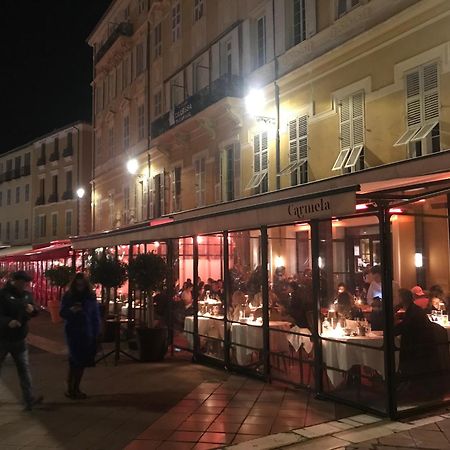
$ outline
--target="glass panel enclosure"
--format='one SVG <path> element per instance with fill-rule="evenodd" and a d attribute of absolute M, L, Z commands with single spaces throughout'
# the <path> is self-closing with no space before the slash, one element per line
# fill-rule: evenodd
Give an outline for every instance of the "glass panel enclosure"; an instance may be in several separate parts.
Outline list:
<path fill-rule="evenodd" d="M 224 286 L 223 235 L 213 235 L 209 236 L 197 236 L 198 252 L 198 288 L 197 290 L 198 314 L 199 352 L 209 357 L 221 360 L 224 360 L 224 299 Z M 193 328 L 193 324 L 188 323 L 194 318 L 186 317 L 185 328 Z"/>
<path fill-rule="evenodd" d="M 449 347 L 450 325 L 448 319 L 450 280 L 449 227 L 447 196 L 441 195 L 396 208 L 390 219 L 391 223 L 393 247 L 393 280 L 396 387 L 398 411 L 402 412 L 417 407 L 450 399 L 449 379 L 450 363 Z"/>
<path fill-rule="evenodd" d="M 229 323 L 230 341 L 230 364 L 252 371 L 256 374 L 262 374 L 263 370 L 263 309 L 261 253 L 261 234 L 259 230 L 249 230 L 251 231 L 231 232 L 228 237 L 229 263 L 230 278 L 229 282 L 230 302 L 227 313 Z"/>
<path fill-rule="evenodd" d="M 299 385 L 310 386 L 314 384 L 313 368 L 314 358 L 314 349 L 312 336 L 313 326 L 313 311 L 314 305 L 312 287 L 311 244 L 311 230 L 309 224 L 297 224 L 272 228 L 268 229 L 269 239 L 269 276 L 270 284 L 269 299 L 270 317 L 269 324 L 271 377 Z"/>
<path fill-rule="evenodd" d="M 377 216 L 360 216 L 351 218 L 328 220 L 319 223 L 318 237 L 319 241 L 318 270 L 320 274 L 320 287 L 319 292 L 321 325 L 319 330 L 321 343 L 324 391 L 334 397 L 382 412 L 386 411 L 386 393 L 383 331 L 385 327 L 382 305 L 383 299 L 381 281 L 379 226 Z"/>

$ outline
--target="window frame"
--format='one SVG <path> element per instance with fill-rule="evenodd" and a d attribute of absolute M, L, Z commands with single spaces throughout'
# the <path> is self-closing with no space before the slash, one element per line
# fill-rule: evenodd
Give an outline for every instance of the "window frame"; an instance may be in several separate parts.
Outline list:
<path fill-rule="evenodd" d="M 201 20 L 204 15 L 204 10 L 205 4 L 204 0 L 194 0 L 194 16 L 193 14 L 194 19 L 194 23 L 199 22 L 197 21 Z"/>
<path fill-rule="evenodd" d="M 181 1 L 177 0 L 172 3 L 171 14 L 171 29 L 172 43 L 178 42 L 181 38 Z"/>

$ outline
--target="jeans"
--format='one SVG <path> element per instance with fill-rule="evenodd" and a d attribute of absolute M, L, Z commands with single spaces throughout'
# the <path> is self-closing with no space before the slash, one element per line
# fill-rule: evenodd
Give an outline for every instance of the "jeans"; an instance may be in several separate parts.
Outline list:
<path fill-rule="evenodd" d="M 15 342 L 1 341 L 0 339 L 0 372 L 3 363 L 8 353 L 11 354 L 16 366 L 19 378 L 25 404 L 27 405 L 31 404 L 33 400 L 31 375 L 29 365 L 29 361 L 28 350 L 26 342 L 23 340 Z"/>

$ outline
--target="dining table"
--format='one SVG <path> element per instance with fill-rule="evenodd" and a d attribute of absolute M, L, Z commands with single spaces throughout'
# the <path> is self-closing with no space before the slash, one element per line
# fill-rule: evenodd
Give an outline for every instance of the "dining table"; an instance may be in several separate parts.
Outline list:
<path fill-rule="evenodd" d="M 218 316 L 206 315 L 202 316 L 198 315 L 198 332 L 200 337 L 208 337 L 218 339 L 224 339 L 224 327 L 223 316 Z M 184 327 L 185 335 L 188 343 L 188 347 L 191 351 L 193 349 L 194 339 L 194 316 L 186 316 L 184 322 Z"/>

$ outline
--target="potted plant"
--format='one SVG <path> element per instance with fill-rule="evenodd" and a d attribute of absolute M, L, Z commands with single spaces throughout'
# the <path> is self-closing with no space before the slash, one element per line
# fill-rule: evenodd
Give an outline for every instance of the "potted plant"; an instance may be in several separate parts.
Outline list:
<path fill-rule="evenodd" d="M 168 331 L 166 327 L 159 326 L 155 326 L 155 317 L 153 299 L 155 292 L 163 289 L 168 273 L 168 267 L 164 259 L 152 252 L 137 255 L 129 264 L 129 279 L 136 289 L 140 290 L 144 301 L 143 304 L 144 315 L 143 320 L 136 329 L 139 350 L 141 361 L 159 361 L 163 359 L 167 351 L 168 345 Z"/>
<path fill-rule="evenodd" d="M 57 294 L 56 297 L 49 301 L 47 306 L 50 313 L 51 317 L 53 323 L 58 323 L 62 320 L 59 314 L 60 306 L 60 302 L 62 295 L 63 291 L 70 282 L 73 276 L 74 272 L 73 267 L 63 266 L 56 266 L 45 271 L 45 276 L 49 281 L 52 286 L 56 286 L 57 290 Z"/>
<path fill-rule="evenodd" d="M 114 341 L 117 323 L 114 321 L 107 321 L 109 309 L 109 305 L 111 298 L 111 291 L 115 293 L 117 289 L 125 283 L 127 279 L 127 265 L 119 261 L 114 257 L 108 254 L 102 254 L 99 256 L 94 256 L 91 261 L 90 270 L 90 277 L 92 282 L 102 286 L 102 290 L 105 295 L 102 295 L 102 315 L 104 322 L 104 327 L 103 340 L 106 342 L 110 342 Z M 114 295 L 114 312 L 116 309 L 116 295 Z"/>

